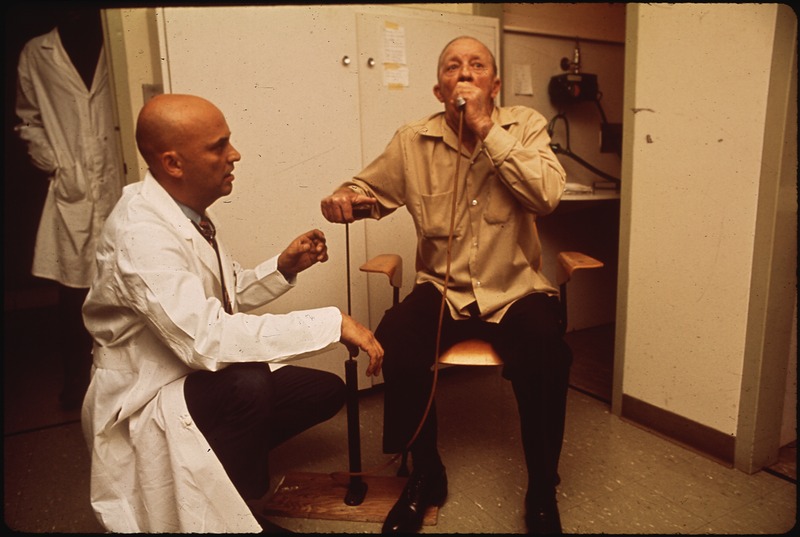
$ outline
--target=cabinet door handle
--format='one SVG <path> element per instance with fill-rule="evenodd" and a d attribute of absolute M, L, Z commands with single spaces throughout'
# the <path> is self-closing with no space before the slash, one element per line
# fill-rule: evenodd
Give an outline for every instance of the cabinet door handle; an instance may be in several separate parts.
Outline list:
<path fill-rule="evenodd" d="M 346 66 L 350 65 L 351 61 L 350 57 L 346 55 L 342 58 L 342 64 Z"/>
<path fill-rule="evenodd" d="M 371 68 L 375 66 L 375 62 L 376 63 L 374 59 L 370 57 L 367 61 L 367 65 Z"/>

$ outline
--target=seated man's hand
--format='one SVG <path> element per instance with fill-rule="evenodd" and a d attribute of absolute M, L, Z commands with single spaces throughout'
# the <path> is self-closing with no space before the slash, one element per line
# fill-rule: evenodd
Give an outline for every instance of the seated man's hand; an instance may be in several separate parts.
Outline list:
<path fill-rule="evenodd" d="M 325 198 L 321 202 L 321 210 L 324 217 L 329 221 L 335 223 L 350 223 L 369 214 L 373 206 L 377 203 L 376 199 L 367 196 L 345 187 L 337 190 L 331 195 Z"/>
<path fill-rule="evenodd" d="M 300 272 L 318 262 L 324 262 L 328 260 L 327 246 L 325 237 L 322 231 L 314 229 L 294 239 L 290 244 L 280 255 L 278 259 L 278 269 L 284 276 L 288 280 L 292 279 Z"/>
<path fill-rule="evenodd" d="M 345 344 L 350 352 L 351 356 L 357 356 L 359 348 L 369 355 L 370 361 L 366 372 L 366 376 L 379 375 L 381 371 L 382 362 L 384 354 L 384 350 L 371 331 L 346 314 L 342 313 L 341 342 Z"/>

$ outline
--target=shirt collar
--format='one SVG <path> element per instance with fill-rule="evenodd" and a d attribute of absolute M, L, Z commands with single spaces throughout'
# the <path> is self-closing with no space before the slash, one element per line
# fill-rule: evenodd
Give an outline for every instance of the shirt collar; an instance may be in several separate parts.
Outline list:
<path fill-rule="evenodd" d="M 199 224 L 201 220 L 201 216 L 195 211 L 189 207 L 176 200 L 174 200 L 177 205 L 188 218 L 196 224 Z"/>

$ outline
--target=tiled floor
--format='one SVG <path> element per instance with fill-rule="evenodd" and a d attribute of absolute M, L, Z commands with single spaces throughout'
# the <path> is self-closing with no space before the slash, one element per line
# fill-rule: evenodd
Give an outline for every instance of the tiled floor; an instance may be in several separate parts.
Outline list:
<path fill-rule="evenodd" d="M 566 533 L 649 534 L 773 534 L 788 532 L 796 523 L 796 480 L 768 470 L 750 475 L 723 466 L 651 434 L 610 414 L 607 402 L 587 387 L 596 379 L 569 391 L 566 437 L 560 471 L 559 505 Z M 40 336 L 53 321 L 51 312 L 29 310 L 5 315 L 4 521 L 13 531 L 42 533 L 59 532 L 102 533 L 88 503 L 88 453 L 81 434 L 77 412 L 61 412 L 56 405 L 59 371 L 51 341 Z M 522 504 L 526 483 L 513 393 L 497 368 L 449 369 L 441 373 L 437 399 L 440 419 L 440 446 L 450 482 L 449 495 L 435 526 L 426 526 L 422 533 L 524 533 Z M 272 452 L 272 472 L 277 476 L 293 471 L 332 472 L 348 470 L 345 411 Z M 378 390 L 362 393 L 360 406 L 363 469 L 379 466 L 388 460 L 380 451 L 383 395 Z M 379 533 L 381 524 L 274 517 L 275 522 L 294 531 L 306 533 Z M 590 348 L 603 348 L 604 344 L 582 344 L 580 339 L 595 338 L 608 343 L 608 335 L 586 332 L 571 334 L 578 372 L 583 368 Z M 392 468 L 383 470 L 381 475 L 392 475 Z"/>

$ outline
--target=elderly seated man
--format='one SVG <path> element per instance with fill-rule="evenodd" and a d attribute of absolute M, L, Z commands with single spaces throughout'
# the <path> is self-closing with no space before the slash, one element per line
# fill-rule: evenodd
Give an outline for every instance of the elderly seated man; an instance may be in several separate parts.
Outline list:
<path fill-rule="evenodd" d="M 497 107 L 494 102 L 502 86 L 493 54 L 481 41 L 466 35 L 450 41 L 440 53 L 434 94 L 443 109 L 399 128 L 382 154 L 320 202 L 322 213 L 331 222 L 348 223 L 362 217 L 381 219 L 403 206 L 410 212 L 417 233 L 416 286 L 403 301 L 386 312 L 375 334 L 385 349 L 384 452 L 393 453 L 409 450 L 414 468 L 407 485 L 384 521 L 384 533 L 414 533 L 421 528 L 426 508 L 445 503 L 449 487 L 444 464 L 438 449 L 436 405 L 427 406 L 432 384 L 439 318 L 443 351 L 461 340 L 478 338 L 490 343 L 504 361 L 503 376 L 511 382 L 519 409 L 521 435 L 528 475 L 528 488 L 525 500 L 525 521 L 529 532 L 550 534 L 562 532 L 556 497 L 557 471 L 563 437 L 571 351 L 563 339 L 557 289 L 543 275 L 536 220 L 554 211 L 564 190 L 566 175 L 549 144 L 545 118 L 537 111 L 523 106 Z"/>

